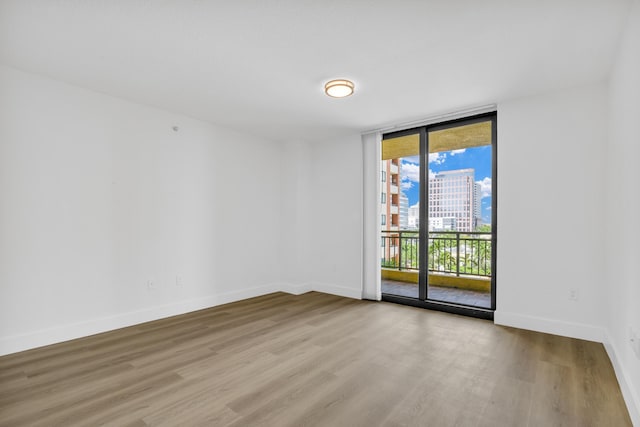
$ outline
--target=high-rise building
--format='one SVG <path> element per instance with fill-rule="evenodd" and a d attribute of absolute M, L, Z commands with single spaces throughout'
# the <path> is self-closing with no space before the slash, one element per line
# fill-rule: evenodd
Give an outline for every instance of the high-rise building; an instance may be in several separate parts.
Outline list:
<path fill-rule="evenodd" d="M 401 229 L 408 229 L 408 218 L 409 202 L 408 197 L 403 193 L 405 192 L 400 191 L 399 200 L 399 216 L 400 214 L 399 220 Z"/>
<path fill-rule="evenodd" d="M 475 182 L 475 172 L 473 168 L 438 172 L 434 177 L 429 179 L 429 197 L 428 214 L 430 223 L 434 225 L 441 224 L 443 229 L 454 227 L 458 231 L 474 231 L 480 223 L 480 210 L 481 190 L 480 185 Z M 444 218 L 441 220 L 431 220 L 437 218 Z"/>
<path fill-rule="evenodd" d="M 473 205 L 474 222 L 473 226 L 474 230 L 478 228 L 482 223 L 481 203 L 482 193 L 482 188 L 480 184 L 474 181 Z"/>
<path fill-rule="evenodd" d="M 408 212 L 408 228 L 411 229 L 419 229 L 420 222 L 419 219 L 419 202 L 409 207 Z"/>
<path fill-rule="evenodd" d="M 455 231 L 457 228 L 457 222 L 455 217 L 429 217 L 429 231 Z"/>
<path fill-rule="evenodd" d="M 400 226 L 400 184 L 401 180 L 400 175 L 400 159 L 390 159 L 381 161 L 381 208 L 382 216 L 381 220 L 382 230 L 399 230 Z"/>

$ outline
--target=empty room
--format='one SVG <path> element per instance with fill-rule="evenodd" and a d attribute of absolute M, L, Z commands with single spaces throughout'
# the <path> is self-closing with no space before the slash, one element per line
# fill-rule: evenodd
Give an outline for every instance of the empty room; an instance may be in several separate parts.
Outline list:
<path fill-rule="evenodd" d="M 0 0 L 0 426 L 640 426 L 640 276 L 635 270 L 640 254 L 640 0 L 481 1 L 409 0 L 86 1 Z"/>

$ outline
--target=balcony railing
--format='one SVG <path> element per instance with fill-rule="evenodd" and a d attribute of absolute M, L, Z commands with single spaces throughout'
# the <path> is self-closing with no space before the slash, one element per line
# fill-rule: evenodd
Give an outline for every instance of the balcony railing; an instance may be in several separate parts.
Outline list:
<path fill-rule="evenodd" d="M 486 277 L 492 277 L 491 265 L 492 247 L 491 232 L 444 232 L 430 232 L 428 239 L 428 268 L 430 273 L 446 273 L 450 274 Z M 418 271 L 420 254 L 419 245 L 419 233 L 415 231 L 400 230 L 402 231 L 383 231 L 381 243 L 382 255 L 381 264 L 383 268 Z"/>

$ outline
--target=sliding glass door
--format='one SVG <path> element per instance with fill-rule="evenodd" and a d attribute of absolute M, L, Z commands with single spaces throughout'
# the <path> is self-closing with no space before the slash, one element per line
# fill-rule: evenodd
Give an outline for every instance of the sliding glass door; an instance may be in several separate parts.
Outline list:
<path fill-rule="evenodd" d="M 477 316 L 491 318 L 495 309 L 495 285 L 496 219 L 495 215 L 496 133 L 496 114 L 491 113 L 384 135 L 382 143 L 381 176 L 382 235 L 381 240 L 381 269 L 383 298 L 387 300 Z"/>

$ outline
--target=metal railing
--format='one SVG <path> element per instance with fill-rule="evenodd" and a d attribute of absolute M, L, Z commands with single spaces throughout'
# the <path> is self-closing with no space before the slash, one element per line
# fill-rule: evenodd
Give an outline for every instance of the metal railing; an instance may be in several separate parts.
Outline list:
<path fill-rule="evenodd" d="M 492 232 L 472 232 L 442 231 L 442 232 L 429 232 L 428 242 L 429 248 L 427 255 L 429 272 L 455 274 L 456 276 L 465 275 L 487 277 L 491 277 Z M 418 271 L 420 254 L 419 245 L 419 233 L 415 231 L 401 230 L 397 231 L 382 231 L 381 247 L 382 251 L 381 266 L 387 268 L 401 270 Z"/>

